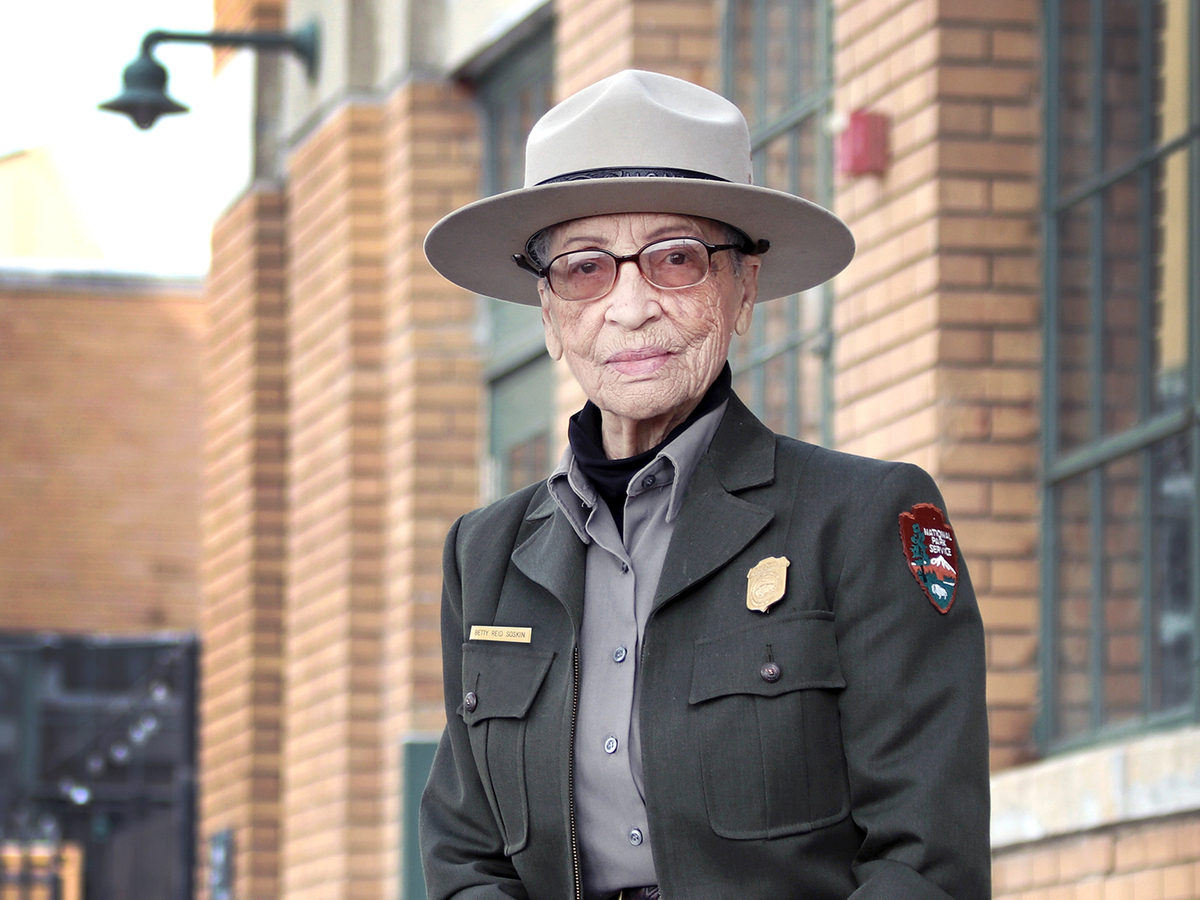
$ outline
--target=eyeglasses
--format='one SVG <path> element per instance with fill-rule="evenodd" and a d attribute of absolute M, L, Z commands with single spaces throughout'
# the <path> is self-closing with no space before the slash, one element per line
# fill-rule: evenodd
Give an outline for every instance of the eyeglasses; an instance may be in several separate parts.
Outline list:
<path fill-rule="evenodd" d="M 599 299 L 609 293 L 615 284 L 620 264 L 635 260 L 639 269 L 649 283 L 662 289 L 681 289 L 698 285 L 706 279 L 711 269 L 711 256 L 716 252 L 734 249 L 744 252 L 755 252 L 750 242 L 712 245 L 698 238 L 677 237 L 652 242 L 634 254 L 618 256 L 606 250 L 593 248 L 565 252 L 553 258 L 545 268 L 538 268 L 523 254 L 514 255 L 515 264 L 538 276 L 546 278 L 552 291 L 565 301 L 587 301 Z"/>

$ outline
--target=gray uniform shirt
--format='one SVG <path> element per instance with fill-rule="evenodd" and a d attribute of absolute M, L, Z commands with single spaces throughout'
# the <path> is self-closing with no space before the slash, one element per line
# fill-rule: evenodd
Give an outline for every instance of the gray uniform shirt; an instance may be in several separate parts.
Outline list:
<path fill-rule="evenodd" d="M 587 898 L 605 898 L 623 888 L 656 883 L 645 810 L 638 712 L 638 661 L 642 639 L 668 547 L 690 477 L 716 431 L 727 403 L 703 416 L 667 445 L 631 479 L 624 507 L 624 541 L 604 500 L 579 468 L 569 447 L 549 482 L 549 491 L 587 548 L 580 658 L 581 676 L 575 747 L 574 791 L 584 893 Z"/>

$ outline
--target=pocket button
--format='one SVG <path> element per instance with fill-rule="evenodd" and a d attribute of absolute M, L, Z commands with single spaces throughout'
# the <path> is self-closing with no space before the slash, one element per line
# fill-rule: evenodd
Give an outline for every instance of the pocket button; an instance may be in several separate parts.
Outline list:
<path fill-rule="evenodd" d="M 773 662 L 764 663 L 760 670 L 760 675 L 763 680 L 768 683 L 774 683 L 778 682 L 781 676 L 781 668 L 777 663 Z"/>

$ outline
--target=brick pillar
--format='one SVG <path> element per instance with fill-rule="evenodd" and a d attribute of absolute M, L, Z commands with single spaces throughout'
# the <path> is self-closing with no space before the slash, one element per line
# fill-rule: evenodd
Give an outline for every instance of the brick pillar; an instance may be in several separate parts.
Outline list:
<path fill-rule="evenodd" d="M 284 617 L 286 637 L 282 819 L 282 896 L 294 900 L 377 900 L 380 896 L 382 797 L 380 720 L 385 496 L 384 456 L 383 275 L 380 108 L 349 104 L 337 108 L 298 146 L 289 162 L 290 412 L 288 591 Z"/>
<path fill-rule="evenodd" d="M 382 621 L 386 644 L 384 671 L 385 797 L 386 897 L 399 897 L 399 849 L 405 837 L 400 814 L 404 802 L 399 743 L 410 735 L 432 739 L 444 727 L 440 644 L 441 554 L 446 533 L 457 516 L 478 505 L 482 389 L 480 365 L 475 340 L 477 301 L 474 295 L 448 283 L 427 264 L 422 247 L 426 232 L 443 215 L 477 198 L 480 184 L 478 119 L 465 92 L 448 82 L 406 81 L 387 101 L 384 169 L 387 332 L 387 458 L 388 513 L 387 598 Z"/>
<path fill-rule="evenodd" d="M 252 190 L 230 209 L 214 228 L 212 265 L 208 286 L 209 323 L 203 372 L 206 403 L 203 522 L 200 801 L 199 835 L 202 851 L 207 837 L 232 828 L 236 850 L 236 896 L 242 900 L 275 900 L 279 887 L 279 786 L 283 573 L 286 502 L 286 321 L 284 199 L 276 190 Z M 203 851 L 197 867 L 201 885 L 205 884 Z"/>
<path fill-rule="evenodd" d="M 839 446 L 850 451 L 917 462 L 939 479 L 970 566 L 987 628 L 993 767 L 1002 767 L 1030 757 L 1037 682 L 1035 665 L 1038 606 L 1036 469 L 1039 425 L 1040 336 L 1037 252 L 1037 4 L 981 4 L 964 0 L 841 0 L 835 4 L 836 108 L 846 112 L 865 107 L 891 116 L 891 163 L 885 176 L 841 181 L 835 205 L 859 239 L 858 256 L 836 283 L 836 433 Z"/>
<path fill-rule="evenodd" d="M 282 0 L 213 0 L 214 29 L 225 31 L 270 31 L 285 30 L 287 26 L 285 20 Z M 214 71 L 220 71 L 238 49 L 228 47 L 213 47 Z"/>
<path fill-rule="evenodd" d="M 637 68 L 661 72 L 712 88 L 716 86 L 719 70 L 716 9 L 713 0 L 555 0 L 557 97 L 562 99 L 595 82 L 624 68 Z"/>

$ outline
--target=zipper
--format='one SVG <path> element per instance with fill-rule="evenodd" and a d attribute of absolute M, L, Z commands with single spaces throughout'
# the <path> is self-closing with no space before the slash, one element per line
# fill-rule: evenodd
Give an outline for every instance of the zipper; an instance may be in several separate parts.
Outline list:
<path fill-rule="evenodd" d="M 570 725 L 570 740 L 568 751 L 569 830 L 570 836 L 575 900 L 582 900 L 581 868 L 576 823 L 574 784 L 574 750 L 580 686 L 580 655 L 577 643 L 573 655 L 573 698 Z"/>

